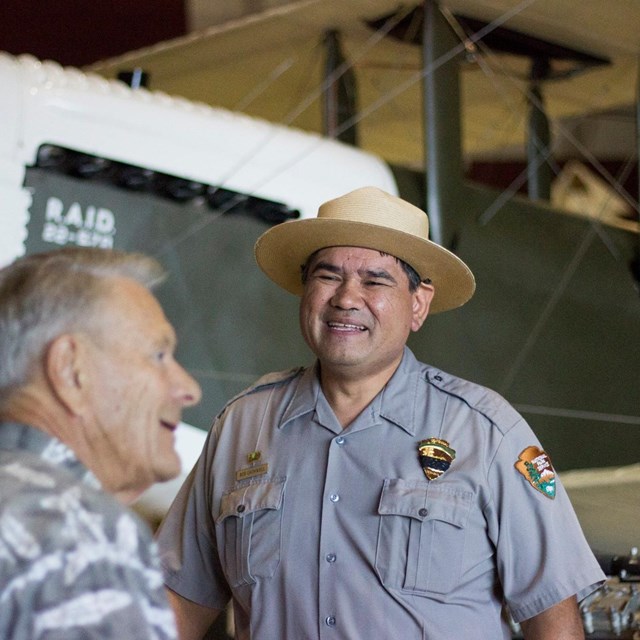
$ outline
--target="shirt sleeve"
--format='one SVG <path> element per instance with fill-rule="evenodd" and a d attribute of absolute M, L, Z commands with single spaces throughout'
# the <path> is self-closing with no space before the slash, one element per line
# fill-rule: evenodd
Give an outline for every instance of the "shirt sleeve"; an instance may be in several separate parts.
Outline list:
<path fill-rule="evenodd" d="M 567 494 L 542 447 L 525 421 L 521 419 L 504 437 L 488 469 L 488 481 L 492 497 L 486 511 L 490 535 L 496 547 L 497 566 L 506 602 L 515 621 L 519 622 L 534 616 L 574 594 L 580 600 L 600 586 L 605 577 L 587 543 Z"/>
<path fill-rule="evenodd" d="M 215 524 L 213 520 L 211 498 L 213 481 L 211 467 L 216 448 L 215 425 L 210 432 L 200 457 L 175 498 L 157 533 L 157 538 L 166 585 L 180 595 L 198 604 L 223 610 L 232 596 L 221 567 L 216 541 Z"/>

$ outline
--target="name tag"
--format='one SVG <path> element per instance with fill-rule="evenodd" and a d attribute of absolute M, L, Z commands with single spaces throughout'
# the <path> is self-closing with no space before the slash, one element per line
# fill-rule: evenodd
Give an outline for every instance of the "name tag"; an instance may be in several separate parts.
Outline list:
<path fill-rule="evenodd" d="M 249 478 L 257 476 L 266 474 L 268 471 L 268 462 L 258 466 L 241 469 L 236 472 L 236 478 L 238 481 Z"/>

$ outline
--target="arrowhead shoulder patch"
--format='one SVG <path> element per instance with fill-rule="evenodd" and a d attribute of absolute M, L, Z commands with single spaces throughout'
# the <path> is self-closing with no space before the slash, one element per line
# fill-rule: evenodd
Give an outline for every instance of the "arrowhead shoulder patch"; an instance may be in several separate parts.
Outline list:
<path fill-rule="evenodd" d="M 520 472 L 531 485 L 535 489 L 550 499 L 554 499 L 556 491 L 555 472 L 548 455 L 537 446 L 529 446 L 520 453 L 518 460 L 515 464 L 515 468 Z"/>

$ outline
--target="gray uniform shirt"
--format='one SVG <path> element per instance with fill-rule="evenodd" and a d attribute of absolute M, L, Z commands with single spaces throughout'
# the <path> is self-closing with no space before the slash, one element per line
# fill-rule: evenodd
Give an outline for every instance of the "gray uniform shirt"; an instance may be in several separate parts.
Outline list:
<path fill-rule="evenodd" d="M 177 640 L 177 629 L 165 593 L 155 544 L 148 529 L 136 516 L 99 489 L 98 481 L 77 459 L 68 447 L 38 430 L 19 424 L 1 423 L 0 428 L 0 637 L 4 640 L 118 640 L 131 639 Z"/>
<path fill-rule="evenodd" d="M 576 593 L 579 599 L 595 589 L 604 577 L 586 542 L 566 494 L 548 466 L 526 474 L 515 468 L 524 451 L 538 451 L 539 443 L 521 416 L 495 393 L 420 363 L 407 348 L 400 366 L 383 390 L 351 425 L 343 431 L 323 395 L 314 368 L 269 377 L 228 404 L 214 424 L 202 454 L 168 514 L 159 534 L 161 555 L 169 587 L 194 602 L 221 609 L 233 597 L 237 638 L 296 640 L 311 639 L 495 639 L 511 637 L 501 613 L 505 600 L 516 622 L 526 619 Z M 434 480 L 427 480 L 418 456 L 419 441 L 431 438 L 443 439 L 456 454 L 449 468 Z"/>

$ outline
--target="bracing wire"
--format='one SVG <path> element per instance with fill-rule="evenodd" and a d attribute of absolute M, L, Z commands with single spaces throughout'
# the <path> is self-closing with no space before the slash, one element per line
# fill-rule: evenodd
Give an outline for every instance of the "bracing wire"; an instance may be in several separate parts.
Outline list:
<path fill-rule="evenodd" d="M 610 173 L 586 146 L 580 142 L 569 130 L 560 123 L 557 123 L 556 128 L 560 135 L 568 140 L 576 149 L 593 167 L 597 172 L 616 192 L 629 205 L 638 212 L 638 204 L 621 185 L 619 179 L 614 178 Z M 482 55 L 477 58 L 480 67 L 488 77 L 487 70 L 491 70 L 490 77 L 497 78 L 496 70 L 487 61 L 495 61 L 497 57 L 481 42 L 473 43 L 482 49 Z M 524 89 L 508 74 L 501 74 L 506 80 L 514 85 L 532 107 L 542 110 L 544 104 L 532 93 L 528 87 Z M 492 206 L 480 216 L 481 224 L 487 224 L 509 198 L 499 197 L 501 207 Z M 506 190 L 509 196 L 513 196 L 524 182 L 519 175 Z M 550 159 L 552 153 L 548 153 L 546 160 Z M 500 68 L 500 64 L 496 62 L 495 66 Z M 494 81 L 494 87 L 498 86 Z M 481 63 L 484 59 L 485 63 Z"/>
<path fill-rule="evenodd" d="M 552 292 L 545 306 L 542 310 L 532 329 L 526 337 L 520 350 L 509 369 L 499 389 L 501 393 L 506 394 L 521 369 L 547 323 L 553 311 L 564 294 L 572 277 L 575 273 L 595 236 L 598 236 L 614 258 L 619 261 L 621 258 L 609 234 L 599 222 L 600 215 L 590 219 L 590 224 L 582 240 L 564 271 L 558 284 Z M 487 224 L 497 213 L 515 194 L 526 181 L 527 175 L 525 168 L 483 213 L 479 218 L 480 224 Z M 622 176 L 631 169 L 633 159 L 629 158 L 617 180 L 604 171 L 609 178 L 608 183 L 618 185 Z M 523 92 L 534 108 L 542 108 L 540 101 L 531 91 L 527 90 Z M 548 149 L 535 160 L 538 166 L 547 161 L 551 155 L 552 150 Z M 575 139 L 576 144 L 583 148 L 585 154 L 596 166 L 600 165 L 590 152 Z M 603 203 L 601 211 L 603 211 L 607 203 Z M 483 52 L 491 56 L 487 50 Z M 627 201 L 631 200 L 627 193 Z M 572 135 L 567 130 L 566 135 Z M 624 190 L 616 189 L 618 193 Z"/>
<path fill-rule="evenodd" d="M 577 270 L 583 258 L 591 244 L 596 234 L 593 225 L 589 225 L 586 230 L 578 247 L 564 271 L 558 284 L 552 291 L 547 303 L 541 311 L 533 327 L 526 337 L 519 352 L 514 359 L 498 389 L 501 394 L 506 395 L 543 330 L 572 278 Z"/>
<path fill-rule="evenodd" d="M 343 63 L 335 70 L 312 92 L 286 115 L 279 125 L 288 126 L 316 100 L 325 91 L 354 65 L 355 60 L 361 57 L 383 38 L 397 24 L 408 14 L 409 8 L 404 11 L 392 17 L 384 24 L 382 28 L 373 33 L 363 46 L 352 59 Z M 158 255 L 165 253 L 215 221 L 234 206 L 236 202 L 232 200 L 220 209 L 216 215 L 209 216 L 189 226 L 166 246 L 158 251 Z M 225 177 L 220 180 L 219 186 L 224 187 L 234 175 L 276 135 L 276 130 L 269 130 L 252 148 L 229 169 Z M 272 179 L 300 161 L 310 153 L 320 144 L 326 143 L 324 139 L 320 138 L 311 144 L 300 154 L 282 166 L 276 167 L 272 173 L 248 190 L 249 196 Z M 267 85 L 260 90 L 265 91 Z M 272 78 L 277 77 L 272 74 Z"/>
<path fill-rule="evenodd" d="M 511 386 L 543 330 L 596 235 L 598 235 L 615 257 L 619 258 L 612 250 L 613 244 L 601 225 L 594 218 L 561 277 L 560 281 L 552 293 L 504 378 L 499 391 L 506 393 Z M 482 47 L 481 38 L 504 22 L 516 12 L 531 4 L 536 0 L 526 0 L 493 22 L 482 30 L 474 34 L 442 56 L 428 68 L 417 72 L 355 116 L 343 123 L 338 129 L 338 134 L 362 120 L 405 91 L 424 77 L 462 52 L 478 45 Z M 376 32 L 376 37 L 372 37 L 359 52 L 357 56 L 345 62 L 337 69 L 313 92 L 288 113 L 284 120 L 285 126 L 299 116 L 330 84 L 334 82 L 352 66 L 357 58 L 362 55 L 384 36 L 394 25 L 387 23 L 381 32 Z M 479 218 L 480 224 L 487 224 L 526 181 L 526 172 L 522 172 L 512 183 Z M 631 197 L 619 187 L 617 182 L 585 147 L 568 131 L 562 131 L 570 140 L 599 171 L 614 188 L 629 201 Z M 287 163 L 278 167 L 265 181 L 294 165 L 324 140 L 319 139 L 298 155 L 289 159 Z M 214 218 L 209 218 L 192 226 L 172 242 L 173 246 L 212 222 Z M 533 108 L 542 108 L 540 101 L 528 89 L 523 90 L 519 87 Z M 541 154 L 537 160 L 541 164 L 549 160 L 551 149 L 547 149 L 546 154 Z M 256 147 L 254 153 L 267 142 L 263 139 Z M 490 65 L 484 65 L 485 70 L 491 69 Z M 254 186 L 254 190 L 260 188 L 259 184 Z"/>
<path fill-rule="evenodd" d="M 600 224 L 593 220 L 566 268 L 558 285 L 554 290 L 502 382 L 502 393 L 509 389 L 574 274 L 597 233 L 613 254 L 612 243 Z M 490 32 L 537 0 L 525 0 L 476 33 L 466 38 L 458 45 L 435 61 L 429 68 L 420 70 L 372 103 L 365 109 L 341 125 L 338 130 L 338 134 L 363 120 L 441 66 L 464 51 L 476 50 L 476 46 L 484 46 L 480 41 Z M 316 100 L 328 86 L 349 70 L 361 56 L 379 41 L 394 26 L 396 21 L 387 24 L 372 36 L 358 53 L 339 67 L 312 92 L 287 113 L 281 123 L 287 127 Z M 620 186 L 618 182 L 570 132 L 561 128 L 560 130 L 628 203 L 632 199 Z M 517 191 L 526 180 L 526 172 L 512 183 L 480 217 L 480 222 L 485 225 Z M 278 167 L 265 182 L 294 165 L 324 141 L 318 140 L 296 157 L 290 158 L 286 164 Z M 272 82 L 285 72 L 292 63 L 282 64 L 246 99 L 251 101 Z M 214 220 L 215 216 L 193 225 L 172 242 L 173 247 Z M 535 109 L 543 105 L 526 89 L 523 93 Z M 481 57 L 479 63 L 486 73 L 490 71 L 493 76 L 497 75 L 490 65 Z M 269 135 L 257 144 L 252 153 L 256 153 L 268 141 Z M 547 157 L 542 156 L 537 160 L 541 163 L 548 160 L 551 150 L 547 150 Z M 543 411 L 569 411 L 560 409 L 537 408 L 538 412 Z M 241 165 L 241 161 L 230 173 L 227 181 Z M 619 419 L 624 422 L 628 417 L 623 416 Z M 260 188 L 260 184 L 254 186 L 254 190 Z M 217 214 L 222 215 L 229 207 Z M 633 206 L 637 211 L 637 204 L 633 202 Z M 579 417 L 575 411 L 573 417 Z M 536 408 L 529 408 L 534 413 Z"/>
<path fill-rule="evenodd" d="M 388 20 L 379 30 L 375 31 L 359 51 L 341 65 L 320 84 L 315 91 L 311 93 L 284 117 L 279 124 L 287 126 L 309 107 L 327 88 L 354 66 L 355 62 L 383 38 L 410 10 L 406 9 Z M 465 50 L 465 44 L 461 43 L 436 60 L 428 68 L 417 72 L 355 116 L 346 120 L 336 129 L 336 136 L 353 126 L 373 113 L 441 66 Z M 507 11 L 471 37 L 472 42 L 479 40 L 536 1 L 537 0 L 523 0 L 518 4 Z M 320 138 L 295 157 L 283 165 L 276 167 L 272 173 L 249 191 L 254 192 L 262 185 L 299 162 L 325 140 Z M 225 185 L 238 170 L 266 145 L 275 134 L 274 130 L 267 134 L 229 170 L 226 177 L 222 179 L 221 186 Z M 218 216 L 212 216 L 189 227 L 172 241 L 171 248 L 182 242 L 215 220 Z M 220 211 L 221 215 L 236 203 L 231 203 L 227 208 Z"/>

